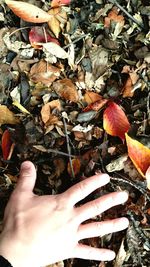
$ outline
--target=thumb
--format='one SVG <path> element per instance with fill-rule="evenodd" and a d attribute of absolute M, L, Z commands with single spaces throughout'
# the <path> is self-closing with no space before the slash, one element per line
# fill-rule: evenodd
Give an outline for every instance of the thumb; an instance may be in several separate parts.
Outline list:
<path fill-rule="evenodd" d="M 146 175 L 147 185 L 148 189 L 150 190 L 150 165 L 146 172 L 145 177 Z"/>
<path fill-rule="evenodd" d="M 26 161 L 21 164 L 20 174 L 19 178 L 15 191 L 24 192 L 31 192 L 33 191 L 36 180 L 36 171 L 35 167 L 33 163 L 29 161 Z"/>

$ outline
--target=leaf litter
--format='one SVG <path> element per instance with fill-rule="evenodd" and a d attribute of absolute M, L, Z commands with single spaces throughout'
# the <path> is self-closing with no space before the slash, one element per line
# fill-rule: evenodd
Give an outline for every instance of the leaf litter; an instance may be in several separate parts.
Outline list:
<path fill-rule="evenodd" d="M 149 266 L 150 242 L 149 228 L 150 222 L 150 181 L 145 179 L 146 172 L 150 163 L 150 33 L 150 6 L 149 1 L 135 0 L 128 1 L 118 0 L 108 0 L 76 1 L 72 0 L 32 1 L 25 2 L 19 1 L 7 0 L 1 1 L 0 18 L 0 133 L 1 138 L 0 163 L 1 177 L 0 181 L 1 193 L 0 197 L 3 204 L 0 215 L 0 219 L 2 222 L 3 211 L 10 193 L 16 183 L 21 162 L 27 159 L 33 161 L 38 170 L 38 178 L 35 190 L 36 194 L 60 193 L 74 184 L 100 171 L 109 173 L 111 177 L 110 184 L 92 194 L 91 199 L 95 198 L 115 190 L 127 190 L 130 198 L 126 204 L 106 212 L 101 216 L 105 220 L 125 216 L 129 217 L 130 225 L 127 231 L 89 239 L 83 242 L 92 246 L 103 246 L 115 250 L 117 257 L 113 262 L 100 263 L 77 259 L 73 259 L 55 264 L 55 266 L 61 266 L 74 267 L 78 266 L 99 267 L 129 267 Z M 93 219 L 100 220 L 99 216 Z"/>

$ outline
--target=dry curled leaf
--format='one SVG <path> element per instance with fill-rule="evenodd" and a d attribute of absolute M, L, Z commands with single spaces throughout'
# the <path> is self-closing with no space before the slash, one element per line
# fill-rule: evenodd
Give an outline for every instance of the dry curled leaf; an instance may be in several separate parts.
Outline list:
<path fill-rule="evenodd" d="M 124 112 L 121 108 L 120 106 L 113 102 L 109 102 L 108 106 L 105 110 L 103 116 L 103 126 L 106 132 L 109 134 L 113 136 L 117 136 L 121 138 L 123 141 L 125 138 L 125 133 L 129 130 L 130 126 L 130 124 Z"/>
<path fill-rule="evenodd" d="M 65 99 L 66 100 L 68 100 L 74 102 L 78 102 L 79 99 L 78 92 L 75 86 L 70 79 L 64 78 L 66 79 L 60 80 L 59 80 L 53 83 L 53 88 L 59 96 Z"/>
<path fill-rule="evenodd" d="M 109 12 L 107 17 L 105 17 L 105 20 L 104 27 L 108 27 L 109 29 L 111 22 L 111 21 L 116 23 L 120 23 L 120 24 L 124 25 L 125 21 L 123 16 L 122 15 L 118 15 L 118 10 L 115 8 L 114 8 Z"/>
<path fill-rule="evenodd" d="M 42 23 L 47 22 L 51 19 L 51 15 L 50 15 L 46 12 L 36 6 L 29 3 L 24 2 L 20 1 L 6 0 L 5 1 L 8 6 L 14 13 L 16 15 L 25 21 L 31 22 L 34 23 Z"/>
<path fill-rule="evenodd" d="M 61 70 L 58 68 L 48 63 L 42 59 L 37 63 L 36 63 L 31 67 L 30 74 L 30 78 L 32 82 L 37 83 L 41 83 L 47 86 L 50 86 L 60 75 Z"/>
<path fill-rule="evenodd" d="M 135 140 L 132 138 L 126 133 L 125 135 L 126 137 L 127 146 L 128 150 L 128 154 L 130 158 L 140 174 L 145 178 L 145 176 L 146 172 L 150 165 L 150 150 L 149 148 L 145 146 L 141 143 L 136 140 Z M 148 188 L 150 189 L 150 182 L 149 180 Z"/>
<path fill-rule="evenodd" d="M 8 106 L 3 105 L 0 105 L 0 125 L 7 124 L 18 124 L 20 122 L 18 118 L 14 116 L 16 115 L 6 107 Z"/>
<path fill-rule="evenodd" d="M 44 105 L 41 110 L 41 114 L 42 120 L 46 126 L 48 126 L 52 124 L 56 124 L 59 120 L 57 116 L 51 113 L 51 111 L 54 109 L 58 109 L 56 110 L 61 111 L 61 104 L 59 100 L 54 100 Z"/>

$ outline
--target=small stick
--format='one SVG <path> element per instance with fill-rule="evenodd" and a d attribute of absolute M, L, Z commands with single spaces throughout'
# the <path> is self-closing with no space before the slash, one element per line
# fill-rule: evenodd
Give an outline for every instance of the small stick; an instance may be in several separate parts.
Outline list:
<path fill-rule="evenodd" d="M 90 36 L 90 34 L 84 34 L 82 35 L 67 45 L 62 48 L 65 49 L 69 47 L 71 45 L 76 43 L 85 37 Z"/>
<path fill-rule="evenodd" d="M 70 148 L 68 135 L 67 130 L 66 122 L 64 116 L 63 119 L 64 126 L 66 141 L 67 145 L 67 149 L 69 157 L 69 161 L 71 170 L 72 178 L 76 178 L 75 177 L 74 171 L 71 158 L 71 149 Z"/>
<path fill-rule="evenodd" d="M 126 10 L 115 0 L 107 0 L 110 2 L 113 4 L 114 4 L 128 16 L 133 22 L 137 24 L 140 28 L 145 29 L 143 25 L 136 20 L 130 13 Z"/>

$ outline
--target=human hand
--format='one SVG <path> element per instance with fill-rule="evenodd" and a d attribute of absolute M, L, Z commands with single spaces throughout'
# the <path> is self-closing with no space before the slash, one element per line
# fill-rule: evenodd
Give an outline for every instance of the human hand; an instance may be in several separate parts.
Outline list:
<path fill-rule="evenodd" d="M 33 189 L 36 181 L 36 171 L 34 166 L 31 162 L 27 161 L 21 165 L 20 177 L 16 187 L 11 196 L 6 208 L 4 216 L 4 225 L 2 233 L 0 237 L 0 254 L 4 257 L 11 263 L 13 267 L 25 267 L 30 266 L 34 267 L 43 266 L 54 263 L 58 261 L 73 257 L 103 261 L 114 260 L 115 254 L 113 251 L 106 249 L 93 248 L 79 243 L 80 240 L 91 237 L 102 236 L 106 234 L 122 230 L 128 226 L 128 222 L 127 218 L 116 219 L 103 222 L 97 222 L 82 224 L 82 223 L 116 205 L 124 203 L 128 197 L 127 192 L 117 192 L 111 193 L 89 202 L 79 207 L 75 207 L 75 204 L 95 190 L 109 182 L 109 176 L 106 174 L 98 174 L 83 181 L 73 186 L 64 193 L 57 195 L 38 196 L 33 193 Z"/>

